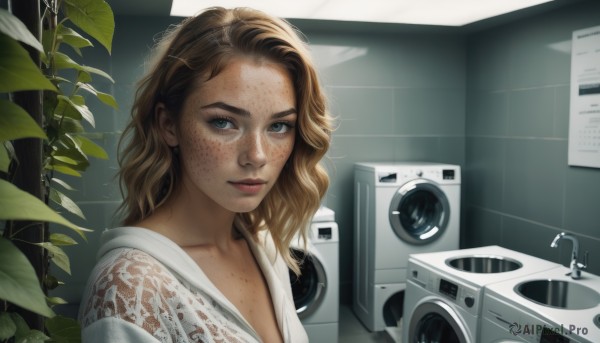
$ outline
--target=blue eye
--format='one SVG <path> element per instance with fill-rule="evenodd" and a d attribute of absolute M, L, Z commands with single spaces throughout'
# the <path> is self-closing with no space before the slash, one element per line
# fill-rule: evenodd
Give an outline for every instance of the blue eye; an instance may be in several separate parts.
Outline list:
<path fill-rule="evenodd" d="M 271 125 L 271 131 L 278 133 L 285 133 L 289 131 L 292 127 L 289 123 L 283 122 L 278 122 Z"/>
<path fill-rule="evenodd" d="M 229 129 L 233 127 L 233 125 L 231 121 L 227 119 L 222 118 L 218 118 L 210 121 L 210 124 L 214 126 L 215 128 L 220 129 Z"/>

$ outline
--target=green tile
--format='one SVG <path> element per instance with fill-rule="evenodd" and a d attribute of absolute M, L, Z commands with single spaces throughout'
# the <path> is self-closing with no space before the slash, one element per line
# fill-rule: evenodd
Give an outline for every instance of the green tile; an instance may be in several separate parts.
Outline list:
<path fill-rule="evenodd" d="M 540 89 L 517 90 L 513 91 L 508 94 L 508 129 L 507 133 L 509 136 L 524 137 L 552 137 L 554 132 L 554 119 L 555 93 L 553 88 L 538 88 Z"/>
<path fill-rule="evenodd" d="M 394 106 L 395 118 L 394 126 L 396 132 L 402 134 L 425 135 L 452 135 L 463 136 L 465 129 L 465 94 L 464 89 L 453 89 L 430 88 L 426 89 L 397 89 L 395 93 L 395 102 Z"/>
<path fill-rule="evenodd" d="M 466 222 L 466 226 L 462 239 L 466 247 L 470 248 L 491 245 L 500 245 L 502 242 L 501 219 L 501 215 L 495 212 L 488 211 L 484 208 L 472 206 L 465 206 L 467 215 Z"/>
<path fill-rule="evenodd" d="M 466 134 L 469 136 L 502 136 L 506 135 L 508 118 L 507 100 L 508 96 L 506 91 L 485 91 L 472 91 L 467 98 L 468 106 L 466 121 Z"/>
<path fill-rule="evenodd" d="M 565 228 L 571 231 L 577 232 L 595 238 L 600 239 L 600 226 L 598 223 L 598 211 L 600 208 L 600 170 L 594 168 L 568 167 L 566 173 L 565 208 Z"/>
<path fill-rule="evenodd" d="M 336 87 L 328 87 L 329 100 L 331 113 L 336 119 L 338 126 L 335 132 L 336 135 L 366 135 L 381 134 L 388 135 L 394 133 L 394 122 L 393 105 L 394 107 L 393 89 L 389 88 Z"/>
<path fill-rule="evenodd" d="M 505 188 L 510 187 L 505 184 L 504 174 L 505 166 L 504 156 L 505 154 L 505 145 L 503 140 L 495 138 L 469 138 L 467 141 L 467 152 L 466 156 L 467 164 L 466 170 L 463 172 L 465 176 L 463 182 L 466 188 L 466 200 L 468 204 L 482 207 L 497 211 L 502 211 Z"/>
<path fill-rule="evenodd" d="M 560 227 L 563 223 L 564 214 L 563 207 L 565 191 L 566 165 L 566 142 L 547 140 L 539 140 L 519 139 L 517 140 L 507 140 L 506 145 L 506 164 L 504 208 L 507 213 L 541 223 L 553 226 Z"/>

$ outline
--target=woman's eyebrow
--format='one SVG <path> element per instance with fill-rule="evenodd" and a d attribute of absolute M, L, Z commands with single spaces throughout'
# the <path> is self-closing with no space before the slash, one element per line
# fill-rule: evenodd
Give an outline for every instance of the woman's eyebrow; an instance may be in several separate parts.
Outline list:
<path fill-rule="evenodd" d="M 272 117 L 275 118 L 281 118 L 292 114 L 296 114 L 297 112 L 295 108 L 291 108 L 280 112 L 274 113 Z"/>
<path fill-rule="evenodd" d="M 201 109 L 216 108 L 222 109 L 226 111 L 230 112 L 234 114 L 247 117 L 251 116 L 250 112 L 244 109 L 239 108 L 219 101 L 219 102 L 212 103 L 201 107 Z"/>
<path fill-rule="evenodd" d="M 252 116 L 250 112 L 244 109 L 219 101 L 220 102 L 215 102 L 201 107 L 201 109 L 216 108 L 224 110 L 240 116 L 248 117 Z M 295 108 L 291 108 L 286 110 L 279 112 L 274 113 L 272 117 L 275 118 L 281 118 L 298 112 Z"/>

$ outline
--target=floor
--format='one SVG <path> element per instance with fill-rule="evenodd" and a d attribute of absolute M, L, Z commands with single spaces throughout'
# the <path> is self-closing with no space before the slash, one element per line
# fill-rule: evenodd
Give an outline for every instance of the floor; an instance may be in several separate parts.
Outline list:
<path fill-rule="evenodd" d="M 341 343 L 367 343 L 371 342 L 384 343 L 394 343 L 394 341 L 388 333 L 384 331 L 378 332 L 370 332 L 365 328 L 352 311 L 351 306 L 342 304 L 339 309 L 339 337 L 338 341 Z"/>

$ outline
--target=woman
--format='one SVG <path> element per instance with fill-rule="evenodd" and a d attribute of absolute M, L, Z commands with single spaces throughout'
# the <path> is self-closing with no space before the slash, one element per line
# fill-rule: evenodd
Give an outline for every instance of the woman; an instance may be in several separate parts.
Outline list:
<path fill-rule="evenodd" d="M 165 35 L 158 46 L 152 68 L 140 83 L 132 113 L 132 120 L 125 132 L 124 149 L 120 158 L 120 176 L 124 191 L 124 226 L 104 233 L 99 262 L 93 271 L 80 310 L 83 341 L 148 342 L 303 342 L 308 339 L 295 311 L 287 268 L 299 273 L 298 263 L 289 252 L 290 241 L 298 236 L 305 237 L 305 231 L 328 186 L 328 178 L 319 162 L 328 149 L 330 138 L 330 121 L 314 68 L 303 42 L 286 22 L 255 10 L 212 8 L 184 21 Z"/>

